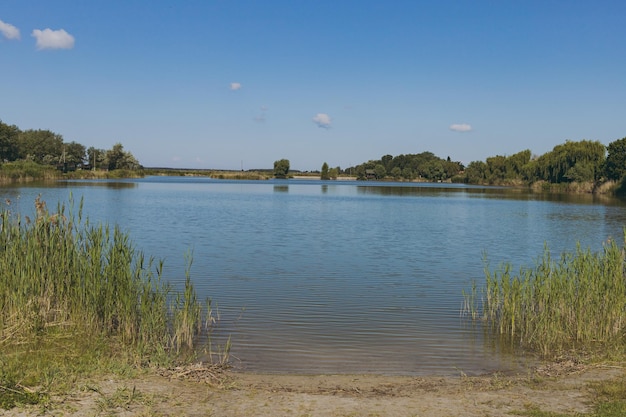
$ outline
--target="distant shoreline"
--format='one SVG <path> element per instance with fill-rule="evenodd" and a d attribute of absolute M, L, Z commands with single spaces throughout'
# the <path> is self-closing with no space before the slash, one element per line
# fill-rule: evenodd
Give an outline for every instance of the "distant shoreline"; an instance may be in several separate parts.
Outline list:
<path fill-rule="evenodd" d="M 312 180 L 321 180 L 320 176 L 318 175 L 295 175 L 291 178 L 295 179 Z M 335 179 L 331 180 L 328 181 L 336 181 L 334 180 L 342 181 L 346 181 L 357 180 L 357 178 L 356 177 L 344 176 L 339 176 Z"/>

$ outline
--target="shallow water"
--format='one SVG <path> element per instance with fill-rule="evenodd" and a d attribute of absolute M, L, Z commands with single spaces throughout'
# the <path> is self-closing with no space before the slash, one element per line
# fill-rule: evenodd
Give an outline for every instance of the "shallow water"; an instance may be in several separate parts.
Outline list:
<path fill-rule="evenodd" d="M 91 222 L 108 221 L 127 229 L 138 248 L 165 261 L 165 277 L 179 287 L 185 278 L 185 252 L 194 254 L 190 274 L 201 298 L 210 297 L 220 318 L 214 337 L 218 343 L 231 336 L 234 366 L 258 372 L 428 374 L 474 374 L 499 369 L 515 369 L 525 359 L 511 356 L 460 315 L 463 301 L 462 291 L 471 289 L 472 281 L 483 282 L 484 255 L 493 269 L 503 262 L 532 266 L 547 244 L 554 253 L 574 249 L 577 242 L 596 251 L 609 236 L 622 240 L 626 206 L 618 200 L 597 200 L 591 196 L 545 195 L 501 188 L 434 184 L 403 184 L 299 180 L 233 181 L 175 177 L 151 177 L 138 180 L 110 181 L 73 181 L 49 186 L 33 185 L 1 188 L 3 197 L 11 200 L 12 211 L 33 212 L 33 201 L 39 193 L 52 209 L 58 201 L 67 202 L 71 192 L 76 202 L 84 197 L 84 212 Z"/>

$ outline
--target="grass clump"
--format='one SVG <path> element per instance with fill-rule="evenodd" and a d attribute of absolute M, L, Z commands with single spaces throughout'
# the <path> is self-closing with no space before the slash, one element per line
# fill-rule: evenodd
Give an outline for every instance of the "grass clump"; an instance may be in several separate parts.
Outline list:
<path fill-rule="evenodd" d="M 44 202 L 37 197 L 35 218 L 22 217 L 5 210 L 0 213 L 0 379 L 0 407 L 11 407 L 16 403 L 39 397 L 53 387 L 59 388 L 81 375 L 112 372 L 125 372 L 134 367 L 165 366 L 193 351 L 197 336 L 210 319 L 201 315 L 202 306 L 188 277 L 184 293 L 174 294 L 170 286 L 162 280 L 163 263 L 145 258 L 141 251 L 136 250 L 129 237 L 116 226 L 94 225 L 82 220 L 82 201 L 76 214 L 72 202 L 69 210 L 60 205 L 54 214 L 49 213 Z"/>
<path fill-rule="evenodd" d="M 561 354 L 566 351 L 578 353 L 593 352 L 605 355 L 612 353 L 623 355 L 625 342 L 626 310 L 625 248 L 610 239 L 599 252 L 584 250 L 578 245 L 573 253 L 565 253 L 557 260 L 553 259 L 547 247 L 534 268 L 521 268 L 518 274 L 513 274 L 509 263 L 494 272 L 485 267 L 486 281 L 481 297 L 476 296 L 476 289 L 466 296 L 466 311 L 473 319 L 481 319 L 487 323 L 487 328 L 511 344 L 540 353 L 544 357 Z"/>
<path fill-rule="evenodd" d="M 511 414 L 515 415 L 531 417 L 622 417 L 626 415 L 626 377 L 622 376 L 620 377 L 591 383 L 587 386 L 592 397 L 590 401 L 591 409 L 588 413 L 561 413 L 546 411 L 534 406 L 529 407 L 521 411 L 512 411 Z"/>
<path fill-rule="evenodd" d="M 595 395 L 594 402 L 596 405 L 596 411 L 595 416 L 602 417 L 620 417 L 626 415 L 626 376 L 622 376 L 618 378 L 592 384 L 591 387 Z"/>
<path fill-rule="evenodd" d="M 54 167 L 38 164 L 32 161 L 23 160 L 19 161 L 0 163 L 0 182 L 19 182 L 39 180 L 48 180 L 58 178 L 58 172 Z"/>
<path fill-rule="evenodd" d="M 6 364 L 0 362 L 2 369 L 0 369 L 0 409 L 9 409 L 14 407 L 17 405 L 29 405 L 38 404 L 45 396 L 45 394 L 28 389 L 16 381 L 15 376 L 6 368 Z"/>

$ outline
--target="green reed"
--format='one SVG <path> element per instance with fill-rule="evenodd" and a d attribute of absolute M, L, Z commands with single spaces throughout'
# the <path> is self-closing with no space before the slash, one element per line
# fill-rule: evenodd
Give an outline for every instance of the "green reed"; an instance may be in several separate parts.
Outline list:
<path fill-rule="evenodd" d="M 55 213 L 50 215 L 44 201 L 35 200 L 36 214 L 32 220 L 27 216 L 14 215 L 7 208 L 0 213 L 0 360 L 4 359 L 1 353 L 37 341 L 75 339 L 66 346 L 78 345 L 78 339 L 109 340 L 118 345 L 136 362 L 144 363 L 153 361 L 151 355 L 163 354 L 173 356 L 183 348 L 193 349 L 202 324 L 202 305 L 198 301 L 187 271 L 187 281 L 184 292 L 176 295 L 162 278 L 163 264 L 145 256 L 135 248 L 128 235 L 116 227 L 101 224 L 93 225 L 82 219 L 82 200 L 76 213 L 71 198 L 69 208 L 59 204 Z"/>
<path fill-rule="evenodd" d="M 192 262 L 192 254 L 186 254 L 187 266 L 185 273 L 186 278 L 185 283 L 185 289 L 184 293 L 176 295 L 175 301 L 172 306 L 172 313 L 175 331 L 173 340 L 176 350 L 180 351 L 181 347 L 185 346 L 189 347 L 193 346 L 193 341 L 195 337 L 202 329 L 201 306 L 197 299 L 193 285 L 190 278 L 190 270 Z"/>
<path fill-rule="evenodd" d="M 584 250 L 578 244 L 574 252 L 564 254 L 557 260 L 553 259 L 547 246 L 534 268 L 521 268 L 518 274 L 512 273 L 510 263 L 494 271 L 485 268 L 486 281 L 480 302 L 474 291 L 465 295 L 465 312 L 472 318 L 485 320 L 490 331 L 523 348 L 536 351 L 545 356 L 557 354 L 567 350 L 582 351 L 624 351 L 626 323 L 626 311 L 625 248 L 610 240 L 604 244 L 601 251 L 593 252 L 589 249 Z"/>
<path fill-rule="evenodd" d="M 0 182 L 14 182 L 38 180 L 49 180 L 57 178 L 60 176 L 59 171 L 51 166 L 43 165 L 30 161 L 16 161 L 12 162 L 0 163 Z"/>

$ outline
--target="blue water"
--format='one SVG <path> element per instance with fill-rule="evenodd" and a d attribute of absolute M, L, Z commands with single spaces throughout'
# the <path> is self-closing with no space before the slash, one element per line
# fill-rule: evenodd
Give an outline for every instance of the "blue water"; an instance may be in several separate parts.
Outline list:
<path fill-rule="evenodd" d="M 231 336 L 233 366 L 257 372 L 427 374 L 474 374 L 501 369 L 517 369 L 526 359 L 502 351 L 477 328 L 460 315 L 463 302 L 462 291 L 484 281 L 484 256 L 492 269 L 504 262 L 532 266 L 547 244 L 554 254 L 574 249 L 577 242 L 596 251 L 609 236 L 621 240 L 626 222 L 626 206 L 618 200 L 579 196 L 537 194 L 500 188 L 434 184 L 403 184 L 298 180 L 232 181 L 182 177 L 150 177 L 138 180 L 108 181 L 83 181 L 1 188 L 0 194 L 11 201 L 10 209 L 27 214 L 34 211 L 33 201 L 39 193 L 51 209 L 72 197 L 77 201 L 84 197 L 84 212 L 92 223 L 102 221 L 119 224 L 145 253 L 165 260 L 165 277 L 179 288 L 185 277 L 185 253 L 192 253 L 191 277 L 201 298 L 211 297 L 219 325 L 214 335 L 216 344 Z"/>

